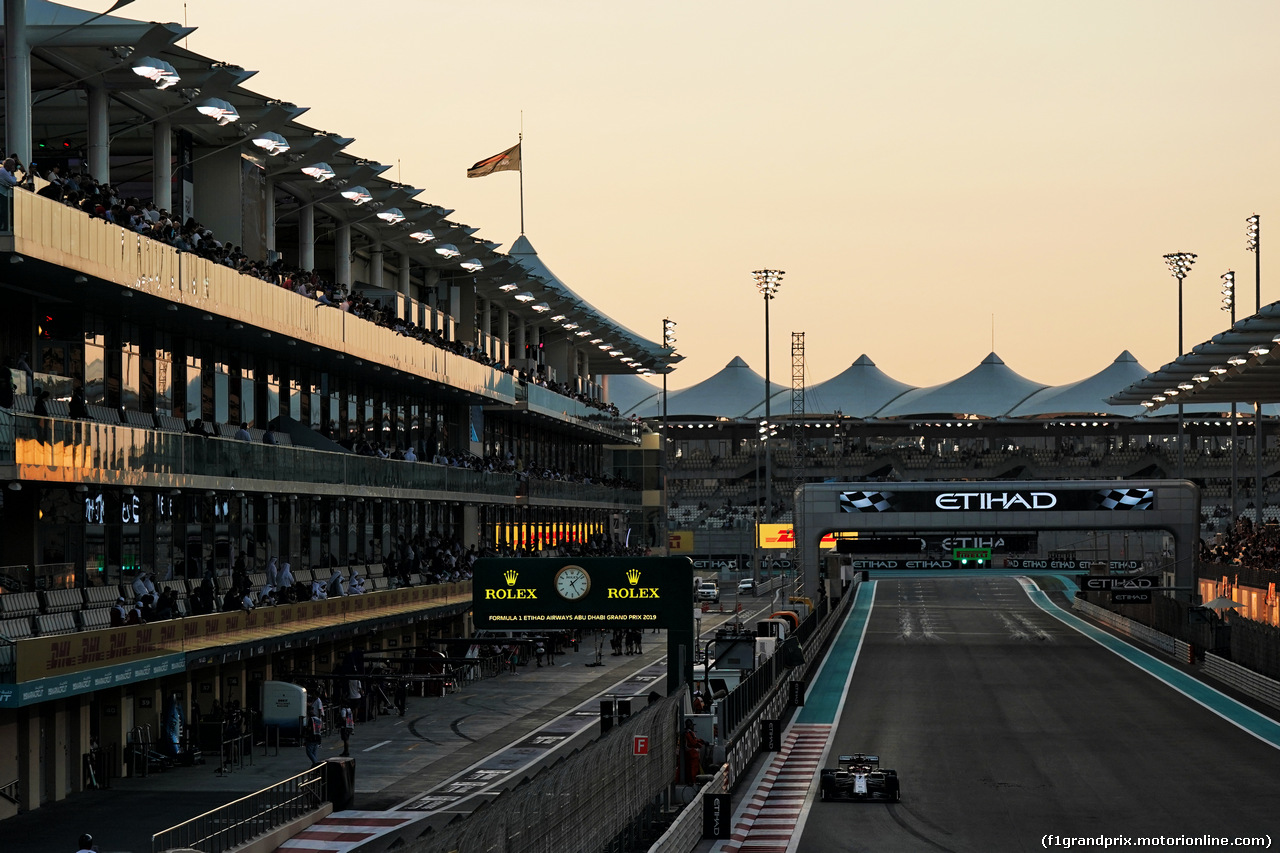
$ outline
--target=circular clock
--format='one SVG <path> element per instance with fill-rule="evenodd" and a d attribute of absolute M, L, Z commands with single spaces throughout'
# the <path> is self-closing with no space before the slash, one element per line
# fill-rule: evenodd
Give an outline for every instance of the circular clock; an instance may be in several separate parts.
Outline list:
<path fill-rule="evenodd" d="M 558 594 L 566 600 L 575 601 L 584 597 L 590 589 L 590 576 L 582 567 L 574 565 L 568 565 L 559 570 L 555 576 L 554 586 Z"/>

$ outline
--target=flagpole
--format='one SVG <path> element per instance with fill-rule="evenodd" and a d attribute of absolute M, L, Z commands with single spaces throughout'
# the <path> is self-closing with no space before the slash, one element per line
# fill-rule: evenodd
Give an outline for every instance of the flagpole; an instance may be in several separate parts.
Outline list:
<path fill-rule="evenodd" d="M 520 147 L 520 167 L 519 171 L 520 177 L 520 207 L 521 235 L 525 235 L 524 210 L 523 173 L 523 164 L 524 154 L 522 145 L 523 133 L 521 131 L 518 137 L 518 143 Z"/>

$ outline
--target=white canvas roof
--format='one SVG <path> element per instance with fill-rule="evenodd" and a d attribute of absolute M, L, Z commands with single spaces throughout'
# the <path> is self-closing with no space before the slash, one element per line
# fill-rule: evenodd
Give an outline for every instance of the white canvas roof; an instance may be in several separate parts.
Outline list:
<path fill-rule="evenodd" d="M 735 418 L 745 417 L 747 412 L 763 402 L 764 394 L 764 378 L 751 369 L 741 357 L 735 356 L 723 369 L 699 383 L 679 391 L 669 391 L 667 408 L 669 416 L 697 416 Z M 637 414 L 643 418 L 656 418 L 662 415 L 661 393 L 626 414 Z M 771 391 L 775 395 L 785 387 L 771 382 Z"/>
<path fill-rule="evenodd" d="M 904 393 L 916 387 L 889 377 L 867 356 L 863 353 L 850 367 L 833 377 L 805 389 L 804 406 L 806 415 L 842 415 L 866 419 Z M 790 414 L 792 391 L 788 388 L 771 399 L 771 414 Z M 763 405 L 759 405 L 747 414 L 753 418 L 763 416 Z"/>
<path fill-rule="evenodd" d="M 1046 387 L 1023 377 L 1012 370 L 993 351 L 982 363 L 966 374 L 952 381 L 931 387 L 915 389 L 903 394 L 876 413 L 876 418 L 940 415 L 944 416 L 973 415 L 990 418 L 1000 417 L 1028 398 L 1032 394 Z"/>
<path fill-rule="evenodd" d="M 1145 413 L 1141 405 L 1115 405 L 1107 402 L 1108 398 L 1144 377 L 1150 372 L 1126 349 L 1107 367 L 1088 378 L 1064 385 L 1048 387 L 1035 393 L 1009 412 L 1008 417 L 1085 414 L 1101 414 L 1134 417 Z"/>

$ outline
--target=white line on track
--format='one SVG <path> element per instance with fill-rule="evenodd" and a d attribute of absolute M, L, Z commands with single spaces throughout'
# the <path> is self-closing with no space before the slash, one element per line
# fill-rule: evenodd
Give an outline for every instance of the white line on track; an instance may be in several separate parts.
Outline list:
<path fill-rule="evenodd" d="M 391 740 L 386 740 L 374 745 L 364 749 L 363 752 L 368 752 L 372 751 L 392 742 Z"/>

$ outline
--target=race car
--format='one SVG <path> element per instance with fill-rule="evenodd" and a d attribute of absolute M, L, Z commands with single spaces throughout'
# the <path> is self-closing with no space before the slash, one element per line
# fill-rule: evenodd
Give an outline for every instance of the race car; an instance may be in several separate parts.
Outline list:
<path fill-rule="evenodd" d="M 900 786 L 896 770 L 881 769 L 878 756 L 859 753 L 849 755 L 840 755 L 836 767 L 822 769 L 820 776 L 820 799 L 824 801 L 847 801 L 880 799 L 896 802 L 901 800 Z"/>

